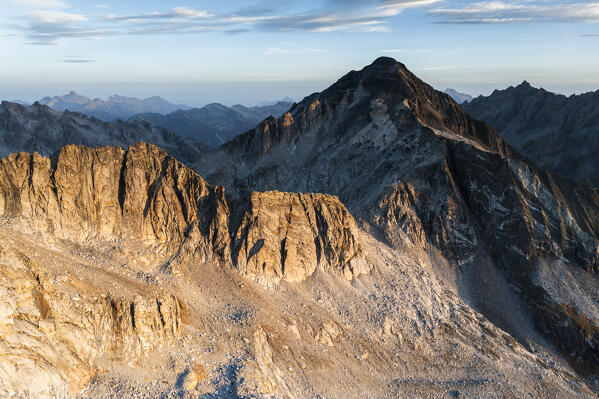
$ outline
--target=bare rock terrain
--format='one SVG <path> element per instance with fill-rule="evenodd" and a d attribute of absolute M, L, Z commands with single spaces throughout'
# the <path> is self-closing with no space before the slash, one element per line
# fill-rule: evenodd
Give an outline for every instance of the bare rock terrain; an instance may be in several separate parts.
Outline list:
<path fill-rule="evenodd" d="M 144 398 L 278 398 L 597 397 L 599 297 L 597 288 L 599 197 L 596 191 L 538 169 L 504 142 L 489 125 L 472 120 L 449 96 L 435 91 L 394 60 L 383 57 L 361 71 L 352 71 L 324 92 L 311 95 L 280 118 L 271 118 L 212 153 L 199 157 L 190 169 L 153 145 L 141 144 L 127 148 L 67 146 L 49 158 L 36 154 L 14 154 L 0 161 L 0 315 L 0 378 L 0 396 L 19 397 Z"/>

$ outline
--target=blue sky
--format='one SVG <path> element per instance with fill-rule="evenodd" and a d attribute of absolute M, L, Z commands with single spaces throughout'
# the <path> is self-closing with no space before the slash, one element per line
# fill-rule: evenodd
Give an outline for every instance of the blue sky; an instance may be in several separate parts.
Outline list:
<path fill-rule="evenodd" d="M 0 98 L 32 100 L 73 90 L 92 97 L 106 97 L 114 93 L 142 97 L 160 95 L 173 102 L 200 105 L 212 102 L 253 104 L 286 96 L 299 99 L 311 92 L 324 89 L 347 71 L 360 68 L 382 55 L 392 56 L 406 64 L 413 72 L 438 89 L 450 87 L 472 94 L 484 93 L 528 80 L 531 84 L 566 94 L 599 89 L 599 1 L 524 0 L 482 1 L 446 0 L 297 0 L 215 1 L 185 0 L 180 1 L 46 0 L 0 0 Z"/>

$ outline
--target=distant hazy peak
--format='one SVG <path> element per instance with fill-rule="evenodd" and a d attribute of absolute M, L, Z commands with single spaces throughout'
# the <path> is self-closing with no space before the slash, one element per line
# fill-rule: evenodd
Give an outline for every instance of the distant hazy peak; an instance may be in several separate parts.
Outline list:
<path fill-rule="evenodd" d="M 271 106 L 276 105 L 282 103 L 291 103 L 291 104 L 296 102 L 297 101 L 288 96 L 286 96 L 282 98 L 277 100 L 267 101 L 262 101 L 255 106 L 260 107 Z"/>
<path fill-rule="evenodd" d="M 447 88 L 443 93 L 447 94 L 455 100 L 458 104 L 462 104 L 462 103 L 471 101 L 474 98 L 471 95 L 459 92 L 456 90 L 451 88 Z"/>

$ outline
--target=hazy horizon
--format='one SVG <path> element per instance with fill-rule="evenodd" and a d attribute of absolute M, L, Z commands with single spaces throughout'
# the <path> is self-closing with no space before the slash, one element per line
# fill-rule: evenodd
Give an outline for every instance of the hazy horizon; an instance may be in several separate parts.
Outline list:
<path fill-rule="evenodd" d="M 70 86 L 65 86 L 58 84 L 50 86 L 46 91 L 35 89 L 24 91 L 17 88 L 0 91 L 0 100 L 13 101 L 21 101 L 32 103 L 45 97 L 62 96 L 74 91 L 78 94 L 92 99 L 99 98 L 104 100 L 113 95 L 118 95 L 143 99 L 150 97 L 159 96 L 173 104 L 201 107 L 213 103 L 219 103 L 229 106 L 240 104 L 246 106 L 256 106 L 263 102 L 269 102 L 279 100 L 285 97 L 291 97 L 296 103 L 312 93 L 321 91 L 329 86 L 343 75 L 339 76 L 328 81 L 264 82 L 255 83 L 249 82 L 207 82 L 189 83 L 181 82 L 176 85 L 170 85 L 165 88 L 152 83 L 115 83 L 114 86 L 102 84 L 75 83 Z M 502 90 L 512 86 L 516 86 L 526 80 L 534 87 L 565 95 L 580 94 L 599 90 L 599 85 L 595 87 L 591 85 L 564 86 L 556 85 L 546 86 L 539 82 L 532 81 L 528 79 L 507 83 L 503 86 L 496 86 L 489 84 L 478 92 L 467 86 L 460 87 L 441 83 L 436 85 L 424 79 L 437 90 L 441 91 L 450 88 L 475 97 L 482 95 L 489 95 L 496 89 Z M 266 87 L 272 95 L 268 97 L 261 97 L 254 92 L 262 92 Z M 189 95 L 182 95 L 177 91 L 184 87 L 190 91 Z M 416 73 L 421 79 L 423 74 Z M 201 93 L 196 96 L 194 92 Z"/>
<path fill-rule="evenodd" d="M 327 87 L 351 69 L 360 69 L 382 55 L 392 56 L 437 89 L 451 88 L 476 96 L 528 81 L 534 86 L 568 95 L 599 89 L 599 54 L 596 50 L 599 39 L 599 2 L 571 2 L 554 0 L 500 1 L 428 0 L 341 0 L 231 1 L 225 6 L 213 0 L 200 2 L 189 0 L 175 2 L 135 1 L 3 0 L 0 18 L 0 54 L 3 60 L 3 73 L 0 77 L 0 95 L 3 99 L 30 101 L 74 91 L 87 96 L 105 98 L 115 93 L 140 98 L 158 95 L 171 102 L 199 106 L 213 102 L 250 105 L 287 96 L 298 99 Z"/>

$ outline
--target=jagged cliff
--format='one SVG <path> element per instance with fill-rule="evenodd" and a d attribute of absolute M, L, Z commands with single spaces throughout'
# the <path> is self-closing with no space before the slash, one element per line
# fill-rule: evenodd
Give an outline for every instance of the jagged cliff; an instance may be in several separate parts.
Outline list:
<path fill-rule="evenodd" d="M 123 250 L 133 253 L 144 248 L 147 261 L 157 268 L 177 252 L 188 251 L 202 260 L 227 260 L 229 256 L 227 220 L 228 210 L 222 189 L 212 188 L 200 177 L 154 146 L 140 143 L 126 151 L 117 147 L 95 148 L 72 146 L 63 147 L 52 159 L 36 154 L 14 154 L 0 161 L 0 217 L 14 219 L 36 231 L 45 232 L 53 236 L 82 243 L 96 240 L 111 243 L 123 243 Z M 138 258 L 133 261 L 144 262 Z"/>
<path fill-rule="evenodd" d="M 235 263 L 241 273 L 259 278 L 282 279 L 292 282 L 300 282 L 311 276 L 319 264 L 338 273 L 348 280 L 369 270 L 359 240 L 359 231 L 354 219 L 336 197 L 319 194 L 298 194 L 275 192 L 252 193 L 249 207 L 235 236 Z"/>
<path fill-rule="evenodd" d="M 14 154 L 0 161 L 0 218 L 14 225 L 25 225 L 27 229 L 85 245 L 89 242 L 101 242 L 118 247 L 121 252 L 137 256 L 130 262 L 139 264 L 140 270 L 151 272 L 168 267 L 176 258 L 191 259 L 200 263 L 209 262 L 230 265 L 232 252 L 235 266 L 243 273 L 266 279 L 300 281 L 310 276 L 319 264 L 336 270 L 351 280 L 354 273 L 358 275 L 366 269 L 361 254 L 356 223 L 345 207 L 333 196 L 271 192 L 251 194 L 248 208 L 236 232 L 229 233 L 230 211 L 223 187 L 211 187 L 198 175 L 156 147 L 146 144 L 138 144 L 125 151 L 118 147 L 92 148 L 77 146 L 65 146 L 50 159 L 36 154 Z"/>

